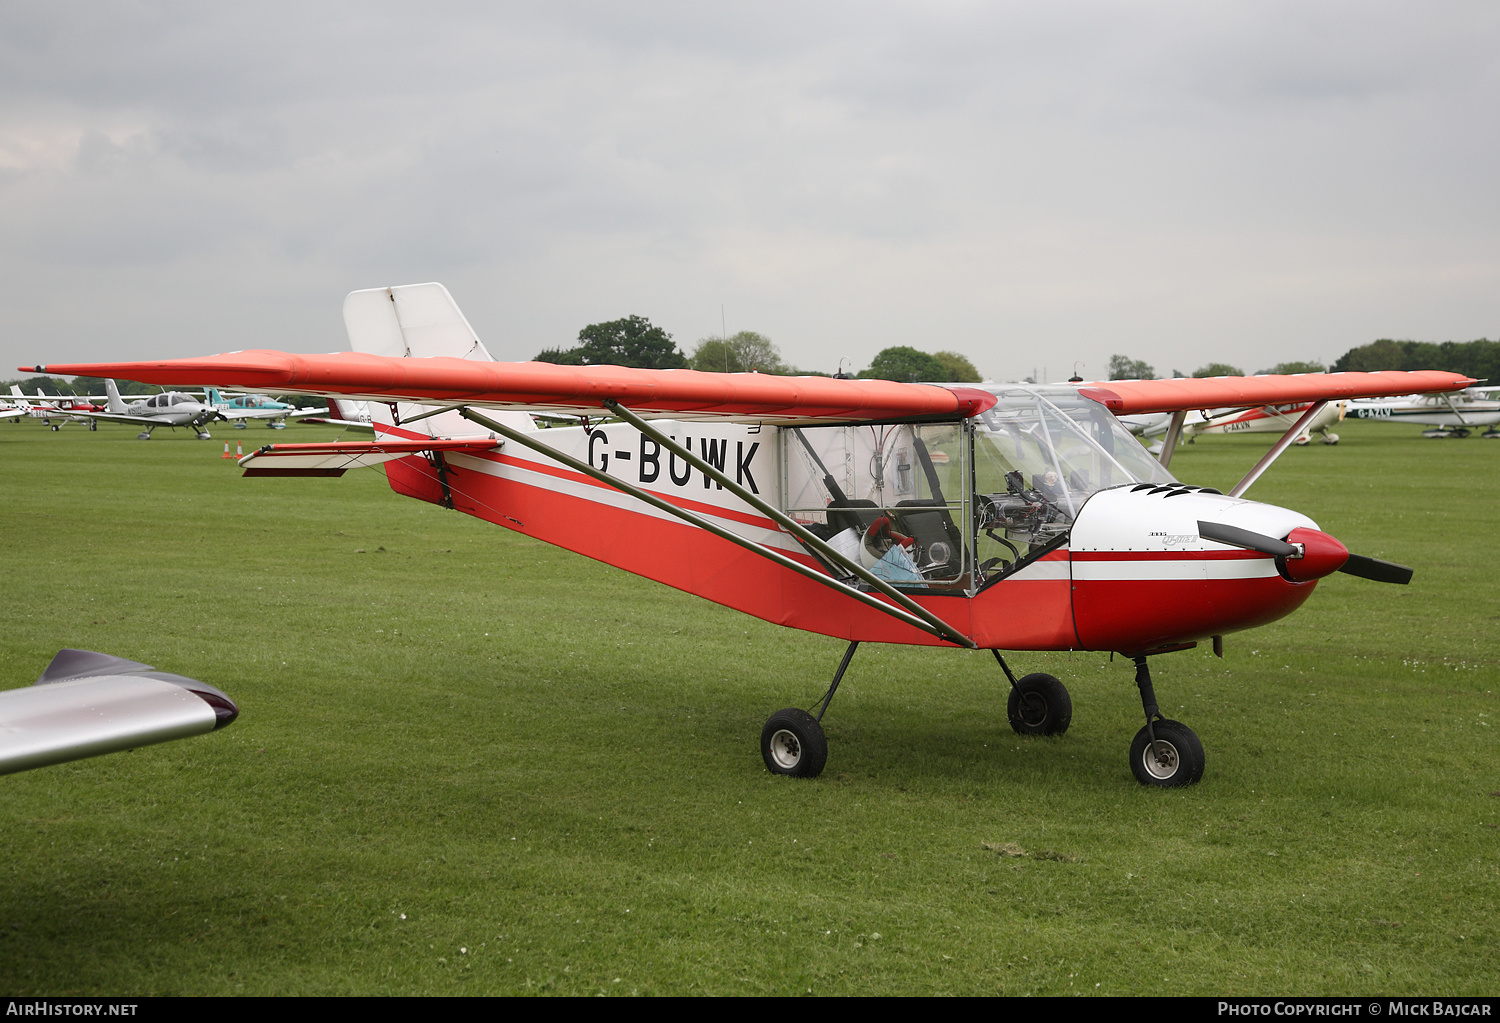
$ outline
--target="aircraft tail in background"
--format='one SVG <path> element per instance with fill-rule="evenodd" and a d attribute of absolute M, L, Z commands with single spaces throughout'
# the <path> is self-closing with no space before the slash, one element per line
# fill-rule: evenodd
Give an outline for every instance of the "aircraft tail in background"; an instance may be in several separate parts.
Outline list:
<path fill-rule="evenodd" d="M 117 385 L 113 379 L 105 379 L 107 397 L 107 412 L 118 414 L 127 414 L 127 408 L 120 395 Z"/>

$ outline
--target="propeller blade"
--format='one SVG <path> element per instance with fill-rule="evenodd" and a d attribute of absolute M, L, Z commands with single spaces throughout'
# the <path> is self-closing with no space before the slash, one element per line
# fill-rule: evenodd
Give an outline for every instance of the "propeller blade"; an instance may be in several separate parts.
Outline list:
<path fill-rule="evenodd" d="M 1355 576 L 1376 581 L 1404 585 L 1408 584 L 1413 576 L 1413 569 L 1391 562 L 1358 555 L 1350 554 L 1346 563 L 1338 570 Z"/>
<path fill-rule="evenodd" d="M 1262 553 L 1276 557 L 1289 557 L 1298 553 L 1298 549 L 1293 545 L 1283 540 L 1231 525 L 1199 520 L 1198 527 L 1202 538 Z"/>

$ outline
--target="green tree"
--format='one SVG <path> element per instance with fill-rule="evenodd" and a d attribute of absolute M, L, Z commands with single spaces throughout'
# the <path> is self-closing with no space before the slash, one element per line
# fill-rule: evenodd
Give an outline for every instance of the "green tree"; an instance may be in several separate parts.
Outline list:
<path fill-rule="evenodd" d="M 934 354 L 934 358 L 943 366 L 944 374 L 942 379 L 946 382 L 961 383 L 977 383 L 982 381 L 982 377 L 970 359 L 959 353 L 951 351 L 941 351 Z"/>
<path fill-rule="evenodd" d="M 75 394 L 82 395 L 102 396 L 106 394 L 106 384 L 103 378 L 79 376 L 72 379 L 72 386 Z M 116 380 L 116 386 L 122 396 L 135 395 L 146 395 L 160 393 L 161 387 L 129 380 Z"/>
<path fill-rule="evenodd" d="M 1194 371 L 1192 377 L 1199 378 L 1223 376 L 1244 376 L 1244 370 L 1226 363 L 1212 362 Z"/>
<path fill-rule="evenodd" d="M 1154 368 L 1143 360 L 1133 360 L 1126 356 L 1117 354 L 1110 357 L 1108 369 L 1110 380 L 1133 379 L 1147 380 L 1156 379 Z"/>
<path fill-rule="evenodd" d="M 569 349 L 553 348 L 544 349 L 534 357 L 534 361 L 563 365 L 585 365 L 582 346 Z"/>
<path fill-rule="evenodd" d="M 1445 342 L 1439 343 L 1382 339 L 1350 350 L 1334 363 L 1330 371 L 1437 370 L 1458 373 L 1479 379 L 1500 380 L 1500 341 L 1482 339 L 1466 342 Z"/>
<path fill-rule="evenodd" d="M 783 361 L 777 347 L 770 339 L 755 331 L 741 331 L 728 338 L 712 336 L 701 339 L 697 344 L 688 362 L 692 369 L 710 372 L 757 372 L 775 374 L 785 374 L 793 371 Z"/>
<path fill-rule="evenodd" d="M 27 397 L 34 398 L 39 389 L 47 396 L 70 396 L 78 393 L 68 381 L 50 376 L 33 376 L 28 378 L 5 381 L 1 386 L 8 397 L 11 385 L 17 385 Z"/>
<path fill-rule="evenodd" d="M 1323 373 L 1327 371 L 1327 367 L 1320 363 L 1307 361 L 1290 361 L 1279 363 L 1271 369 L 1257 371 L 1257 375 L 1265 375 L 1269 374 L 1284 375 L 1311 373 Z"/>
<path fill-rule="evenodd" d="M 578 337 L 580 344 L 571 349 L 546 349 L 539 353 L 535 361 L 572 365 L 615 365 L 639 368 L 680 368 L 686 366 L 686 359 L 672 342 L 670 334 L 643 317 L 632 315 L 622 319 L 589 325 L 580 330 Z"/>
<path fill-rule="evenodd" d="M 1369 372 L 1406 369 L 1406 353 L 1403 347 L 1405 343 L 1387 339 L 1381 339 L 1368 344 L 1354 348 L 1347 352 L 1332 367 L 1335 372 L 1346 371 Z"/>
<path fill-rule="evenodd" d="M 881 350 L 873 359 L 869 368 L 861 371 L 857 376 L 867 379 L 881 379 L 905 382 L 930 381 L 940 381 L 945 379 L 946 372 L 943 363 L 934 356 L 908 346 L 895 346 Z"/>

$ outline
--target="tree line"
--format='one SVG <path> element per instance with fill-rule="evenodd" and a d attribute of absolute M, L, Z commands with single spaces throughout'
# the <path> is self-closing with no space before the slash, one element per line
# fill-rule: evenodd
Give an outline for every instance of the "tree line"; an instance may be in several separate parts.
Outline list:
<path fill-rule="evenodd" d="M 690 355 L 679 350 L 670 333 L 641 316 L 633 315 L 621 319 L 588 325 L 579 331 L 577 344 L 568 348 L 546 348 L 536 355 L 534 361 L 565 365 L 614 365 L 656 369 L 687 368 L 707 372 L 755 372 L 776 375 L 816 375 L 911 381 L 979 382 L 983 378 L 968 357 L 952 350 L 928 353 L 909 346 L 891 346 L 878 353 L 867 368 L 851 373 L 798 369 L 784 359 L 777 345 L 761 333 L 747 330 L 728 336 L 711 335 L 698 340 Z"/>
<path fill-rule="evenodd" d="M 1314 361 L 1295 361 L 1279 363 L 1271 368 L 1257 370 L 1255 375 L 1358 371 L 1356 372 L 1437 370 L 1458 373 L 1481 380 L 1500 381 L 1500 342 L 1481 339 L 1465 342 L 1423 342 L 1408 340 L 1381 339 L 1350 349 L 1330 366 Z M 1108 369 L 1110 379 L 1157 379 L 1155 368 L 1145 361 L 1118 354 L 1111 357 Z M 1247 375 L 1240 367 L 1221 362 L 1211 362 L 1188 375 L 1174 369 L 1170 373 L 1173 378 Z"/>
<path fill-rule="evenodd" d="M 47 396 L 77 397 L 100 396 L 106 394 L 105 381 L 101 378 L 78 376 L 70 381 L 60 377 L 40 375 L 0 382 L 0 396 L 9 397 L 11 385 L 18 385 L 26 397 L 35 397 L 39 389 Z M 159 393 L 161 388 L 155 385 L 123 380 L 119 380 L 116 385 L 121 395 L 147 395 Z"/>

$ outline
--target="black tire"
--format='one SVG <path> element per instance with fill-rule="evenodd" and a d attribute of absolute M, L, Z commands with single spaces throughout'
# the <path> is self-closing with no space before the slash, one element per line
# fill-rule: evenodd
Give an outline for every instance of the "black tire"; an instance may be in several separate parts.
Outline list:
<path fill-rule="evenodd" d="M 764 761 L 770 773 L 805 778 L 817 777 L 825 768 L 827 757 L 827 743 L 825 734 L 816 718 L 801 708 L 788 708 L 775 712 L 762 728 L 761 749 Z"/>
<path fill-rule="evenodd" d="M 1072 710 L 1070 695 L 1064 685 L 1056 677 L 1043 673 L 1034 673 L 1023 677 L 1011 688 L 1007 707 L 1009 721 L 1013 730 L 1020 734 L 1035 735 L 1063 734 L 1070 725 Z"/>
<path fill-rule="evenodd" d="M 1179 722 L 1164 719 L 1152 722 L 1159 753 L 1153 757 L 1150 751 L 1150 738 L 1144 726 L 1136 735 L 1130 747 L 1130 761 L 1132 772 L 1141 784 L 1159 787 L 1179 787 L 1197 783 L 1201 779 L 1205 765 L 1205 756 L 1201 742 L 1193 731 Z"/>

